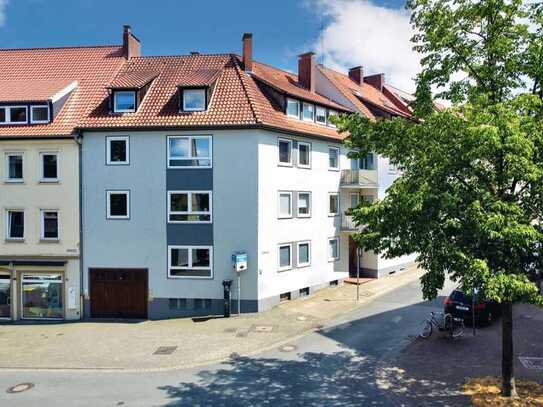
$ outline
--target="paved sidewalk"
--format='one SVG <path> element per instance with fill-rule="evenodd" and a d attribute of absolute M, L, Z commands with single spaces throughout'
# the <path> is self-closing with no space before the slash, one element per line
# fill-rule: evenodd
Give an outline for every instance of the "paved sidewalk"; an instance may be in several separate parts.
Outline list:
<path fill-rule="evenodd" d="M 0 369 L 71 369 L 145 371 L 164 370 L 196 366 L 228 359 L 232 354 L 251 355 L 279 345 L 303 334 L 320 328 L 333 319 L 362 306 L 376 297 L 418 279 L 424 271 L 414 268 L 401 274 L 373 281 L 360 286 L 360 301 L 356 302 L 356 286 L 347 284 L 341 287 L 324 289 L 309 297 L 281 304 L 269 311 L 229 318 L 191 319 L 179 319 L 159 321 L 129 322 L 87 322 L 23 325 L 0 325 Z M 171 353 L 155 354 L 160 347 L 170 347 Z"/>

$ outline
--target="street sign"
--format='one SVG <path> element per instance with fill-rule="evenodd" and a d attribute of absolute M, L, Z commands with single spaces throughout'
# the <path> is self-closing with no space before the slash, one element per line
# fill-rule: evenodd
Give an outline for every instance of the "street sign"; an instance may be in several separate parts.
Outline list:
<path fill-rule="evenodd" d="M 236 252 L 232 254 L 232 265 L 233 269 L 237 272 L 240 272 L 246 270 L 248 266 L 248 256 L 246 252 Z"/>

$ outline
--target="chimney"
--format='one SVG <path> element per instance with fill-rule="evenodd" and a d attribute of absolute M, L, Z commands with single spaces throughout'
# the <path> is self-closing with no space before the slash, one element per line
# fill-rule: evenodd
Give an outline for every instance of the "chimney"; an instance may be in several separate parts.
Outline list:
<path fill-rule="evenodd" d="M 242 38 L 243 48 L 243 64 L 245 72 L 252 72 L 253 67 L 252 48 L 252 33 L 244 33 Z"/>
<path fill-rule="evenodd" d="M 348 75 L 350 79 L 359 85 L 361 85 L 363 80 L 363 68 L 362 66 L 359 66 L 349 69 L 349 73 Z"/>
<path fill-rule="evenodd" d="M 311 92 L 315 92 L 315 85 L 316 67 L 314 53 L 312 52 L 309 52 L 299 55 L 298 64 L 298 80 L 299 84 Z"/>
<path fill-rule="evenodd" d="M 378 90 L 382 92 L 385 81 L 384 73 L 379 73 L 381 74 L 377 74 L 366 76 L 363 78 L 364 82 L 372 86 Z"/>
<path fill-rule="evenodd" d="M 141 55 L 140 50 L 140 41 L 132 34 L 130 25 L 123 25 L 123 47 L 124 55 L 129 61 L 133 57 L 137 57 Z"/>

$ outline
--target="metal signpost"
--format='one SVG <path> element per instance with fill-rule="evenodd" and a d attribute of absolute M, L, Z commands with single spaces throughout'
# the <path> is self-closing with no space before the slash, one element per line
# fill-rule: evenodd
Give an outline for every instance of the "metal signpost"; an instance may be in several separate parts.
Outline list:
<path fill-rule="evenodd" d="M 357 268 L 356 272 L 357 276 L 357 283 L 356 281 L 357 289 L 357 303 L 359 300 L 359 294 L 360 280 L 359 282 L 360 274 L 360 266 L 362 253 L 362 249 L 359 247 L 357 247 Z"/>
<path fill-rule="evenodd" d="M 247 252 L 236 252 L 232 254 L 232 267 L 237 274 L 238 302 L 237 312 L 238 310 L 238 316 L 241 315 L 241 272 L 247 269 L 248 257 Z"/>
<path fill-rule="evenodd" d="M 476 288 L 472 289 L 472 326 L 473 336 L 476 336 L 476 330 L 475 323 L 476 325 L 475 318 L 475 295 L 477 294 L 477 290 L 475 289 Z"/>

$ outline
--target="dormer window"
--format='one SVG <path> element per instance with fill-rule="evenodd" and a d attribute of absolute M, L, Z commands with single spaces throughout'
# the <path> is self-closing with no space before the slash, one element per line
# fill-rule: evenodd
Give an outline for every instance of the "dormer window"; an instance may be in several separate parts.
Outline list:
<path fill-rule="evenodd" d="M 296 118 L 299 119 L 300 115 L 300 102 L 297 100 L 289 98 L 287 98 L 287 105 L 286 112 L 288 117 Z"/>
<path fill-rule="evenodd" d="M 326 112 L 327 112 L 325 108 L 320 106 L 316 106 L 316 122 L 320 124 L 326 125 L 327 118 L 326 117 Z"/>
<path fill-rule="evenodd" d="M 302 117 L 304 121 L 314 122 L 314 105 L 307 103 L 303 103 L 303 115 Z"/>
<path fill-rule="evenodd" d="M 188 112 L 201 111 L 205 111 L 207 108 L 207 88 L 184 88 L 180 89 L 181 93 L 182 101 L 181 108 L 182 106 L 182 111 Z"/>
<path fill-rule="evenodd" d="M 27 123 L 27 106 L 0 106 L 0 124 L 23 124 Z"/>
<path fill-rule="evenodd" d="M 113 91 L 114 100 L 114 104 L 113 109 L 115 113 L 121 113 L 136 112 L 136 91 Z"/>
<path fill-rule="evenodd" d="M 47 105 L 39 105 L 37 106 L 31 106 L 31 123 L 37 124 L 40 123 L 48 123 L 49 121 L 49 106 Z"/>

